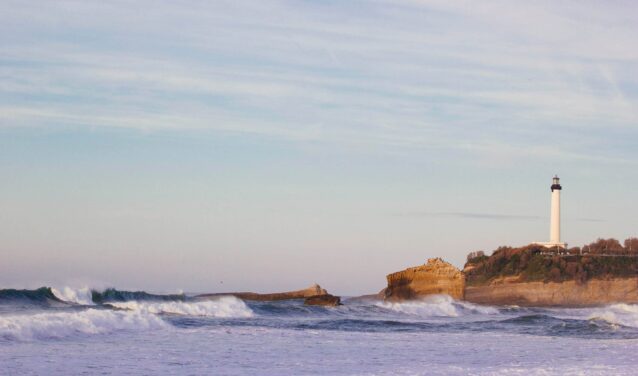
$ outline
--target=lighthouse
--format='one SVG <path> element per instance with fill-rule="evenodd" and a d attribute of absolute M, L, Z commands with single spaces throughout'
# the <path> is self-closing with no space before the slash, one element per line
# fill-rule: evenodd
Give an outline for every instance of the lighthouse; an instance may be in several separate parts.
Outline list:
<path fill-rule="evenodd" d="M 567 244 L 560 241 L 560 197 L 562 189 L 559 178 L 556 174 L 552 179 L 551 192 L 550 226 L 550 235 L 549 242 L 535 242 L 548 248 L 566 248 Z"/>
<path fill-rule="evenodd" d="M 560 241 L 560 195 L 562 188 L 559 181 L 559 178 L 556 174 L 553 178 L 551 188 L 551 206 L 550 229 L 550 243 L 558 245 L 561 244 Z"/>

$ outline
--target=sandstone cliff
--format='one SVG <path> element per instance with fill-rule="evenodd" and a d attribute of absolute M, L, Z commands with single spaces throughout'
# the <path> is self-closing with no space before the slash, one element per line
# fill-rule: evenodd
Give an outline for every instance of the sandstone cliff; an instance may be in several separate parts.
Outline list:
<path fill-rule="evenodd" d="M 584 269 L 592 274 L 599 269 L 587 269 L 593 265 L 600 269 L 599 264 L 613 265 L 615 274 L 607 274 L 586 279 L 565 279 L 556 281 L 551 279 L 552 273 L 544 273 L 544 269 L 553 270 L 556 264 L 560 265 L 565 264 L 567 270 L 574 261 L 569 258 L 562 258 L 557 261 L 555 257 L 533 255 L 531 266 L 516 269 L 511 268 L 509 262 L 501 262 L 490 268 L 480 264 L 468 264 L 463 272 L 439 258 L 429 260 L 426 264 L 387 275 L 388 286 L 385 290 L 385 299 L 391 301 L 413 300 L 434 294 L 447 294 L 454 298 L 480 304 L 497 305 L 542 306 L 567 306 L 576 307 L 591 306 L 615 303 L 638 303 L 638 276 L 632 273 L 633 262 L 618 258 L 600 260 L 590 257 L 578 260 L 574 270 Z M 485 258 L 484 262 L 491 262 L 501 256 L 497 253 L 489 258 Z M 550 269 L 535 267 L 537 265 L 550 265 Z M 544 280 L 529 280 L 541 276 Z"/>
<path fill-rule="evenodd" d="M 455 299 L 464 299 L 465 278 L 462 272 L 452 265 L 439 258 L 429 259 L 426 264 L 387 275 L 387 280 L 388 284 L 385 290 L 385 300 L 395 301 L 415 299 L 429 295 L 436 294 L 446 294 Z"/>
<path fill-rule="evenodd" d="M 627 303 L 638 303 L 638 278 L 591 279 L 585 282 L 570 281 L 556 282 L 518 282 L 505 279 L 492 281 L 489 285 L 473 286 L 467 286 L 465 290 L 465 300 L 473 303 L 495 305 L 544 306 L 567 306 L 576 307 L 600 305 L 620 302 Z"/>
<path fill-rule="evenodd" d="M 204 294 L 196 296 L 196 298 L 205 299 L 231 295 L 244 300 L 267 301 L 271 301 L 295 299 L 303 299 L 314 296 L 327 295 L 327 291 L 319 286 L 317 283 L 305 289 L 286 292 L 262 294 L 250 292 L 240 292 L 220 293 Z"/>
<path fill-rule="evenodd" d="M 466 283 L 465 297 L 467 301 L 484 304 L 509 304 L 527 306 L 589 306 L 620 302 L 629 303 L 638 302 L 638 258 L 631 247 L 625 249 L 609 246 L 612 242 L 600 240 L 593 245 L 601 242 L 608 245 L 595 252 L 595 247 L 590 245 L 584 254 L 578 247 L 559 253 L 550 251 L 534 243 L 520 248 L 500 247 L 489 256 L 476 252 L 471 253 L 464 268 Z"/>

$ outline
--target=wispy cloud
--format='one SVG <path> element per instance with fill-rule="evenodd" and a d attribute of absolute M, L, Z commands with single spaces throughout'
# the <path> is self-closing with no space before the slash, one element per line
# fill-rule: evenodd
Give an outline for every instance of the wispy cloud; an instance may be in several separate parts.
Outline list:
<path fill-rule="evenodd" d="M 605 219 L 593 218 L 575 218 L 576 221 L 583 222 L 592 222 L 599 223 L 606 222 L 606 220 Z"/>
<path fill-rule="evenodd" d="M 400 216 L 413 217 L 451 218 L 464 219 L 489 220 L 497 220 L 512 221 L 523 220 L 525 221 L 548 220 L 548 216 L 527 215 L 507 214 L 483 212 L 432 212 L 422 211 L 420 212 L 417 211 L 413 212 L 408 212 L 399 214 Z M 583 222 L 605 222 L 605 219 L 593 218 L 583 218 L 579 217 L 571 218 L 568 217 L 564 220 Z"/>
<path fill-rule="evenodd" d="M 530 215 L 521 215 L 503 214 L 489 213 L 467 212 L 413 212 L 409 213 L 404 213 L 400 215 L 405 216 L 427 217 L 450 218 L 477 219 L 498 220 L 535 220 L 544 219 L 546 217 Z"/>
<path fill-rule="evenodd" d="M 619 129 L 638 137 L 635 125 L 638 118 L 638 51 L 634 48 L 636 7 L 629 3 L 568 3 L 406 1 L 402 2 L 302 3 L 279 2 L 147 3 L 143 1 L 132 4 L 89 2 L 56 2 L 44 3 L 4 2 L 0 7 L 0 96 L 3 100 L 0 121 L 2 127 L 27 126 L 53 127 L 59 125 L 121 127 L 150 130 L 175 129 L 205 129 L 266 134 L 298 140 L 310 139 L 339 144 L 365 143 L 395 147 L 437 147 L 511 156 L 532 153 L 543 157 L 547 148 L 565 158 L 624 159 L 608 148 L 593 155 L 587 151 L 599 141 L 598 133 L 605 129 Z M 554 137 L 564 132 L 569 137 Z"/>

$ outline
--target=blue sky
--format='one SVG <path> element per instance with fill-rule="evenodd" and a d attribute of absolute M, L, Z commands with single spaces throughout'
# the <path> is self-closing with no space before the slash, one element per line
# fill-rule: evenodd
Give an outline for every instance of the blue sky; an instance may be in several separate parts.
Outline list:
<path fill-rule="evenodd" d="M 349 2 L 146 2 L 43 2 L 3 1 L 0 5 L 0 242 L 0 285 L 27 288 L 43 284 L 81 284 L 170 291 L 279 290 L 299 288 L 316 282 L 339 294 L 373 293 L 384 286 L 386 274 L 440 255 L 460 267 L 469 251 L 548 240 L 549 184 L 555 172 L 563 181 L 563 240 L 577 246 L 600 237 L 636 237 L 638 142 L 638 25 L 638 7 L 632 2 L 391 1 Z"/>

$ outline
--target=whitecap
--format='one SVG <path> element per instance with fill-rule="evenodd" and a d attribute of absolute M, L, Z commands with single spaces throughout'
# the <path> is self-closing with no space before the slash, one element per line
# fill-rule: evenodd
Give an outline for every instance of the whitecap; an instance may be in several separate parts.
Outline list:
<path fill-rule="evenodd" d="M 169 314 L 210 317 L 225 318 L 239 318 L 252 317 L 255 313 L 241 300 L 232 296 L 227 296 L 212 300 L 187 302 L 181 301 L 160 302 L 146 301 L 138 301 L 116 302 L 109 303 L 114 307 L 153 314 Z"/>
<path fill-rule="evenodd" d="M 459 313 L 457 309 L 453 304 L 453 299 L 447 295 L 434 295 L 418 301 L 409 301 L 397 303 L 393 302 L 389 302 L 375 303 L 379 306 L 393 311 L 412 315 L 425 316 L 437 316 L 458 317 Z"/>
<path fill-rule="evenodd" d="M 57 288 L 52 288 L 51 290 L 56 297 L 61 300 L 70 303 L 84 305 L 94 305 L 92 298 L 92 294 L 91 290 L 87 287 L 80 288 L 64 287 L 59 289 Z"/>
<path fill-rule="evenodd" d="M 631 327 L 638 328 L 638 305 L 632 304 L 619 303 L 599 308 L 596 308 L 589 314 L 588 319 L 593 320 L 603 320 L 611 324 L 621 325 Z"/>
<path fill-rule="evenodd" d="M 157 316 L 141 312 L 133 312 L 90 309 L 77 312 L 64 312 L 42 313 L 27 315 L 0 315 L 0 338 L 12 340 L 25 341 L 39 339 L 55 339 L 79 336 L 105 334 L 120 331 L 140 331 L 165 328 L 169 325 Z"/>

